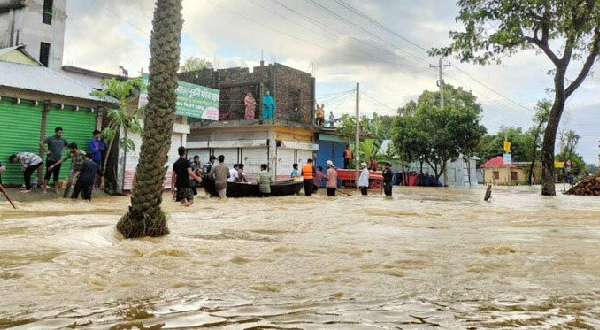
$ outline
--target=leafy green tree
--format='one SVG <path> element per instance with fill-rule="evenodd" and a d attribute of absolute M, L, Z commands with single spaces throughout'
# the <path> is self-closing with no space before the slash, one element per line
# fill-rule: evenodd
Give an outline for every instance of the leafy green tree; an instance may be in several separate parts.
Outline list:
<path fill-rule="evenodd" d="M 586 172 L 590 174 L 594 174 L 598 172 L 599 170 L 598 166 L 594 164 L 587 164 L 585 170 Z"/>
<path fill-rule="evenodd" d="M 554 98 L 542 143 L 542 162 L 543 174 L 542 195 L 555 196 L 556 192 L 554 178 L 555 174 L 554 163 L 555 145 L 560 121 L 565 108 L 565 103 L 587 78 L 600 53 L 600 0 L 458 0 L 460 11 L 457 19 L 464 24 L 465 30 L 460 32 L 451 32 L 452 44 L 449 48 L 432 50 L 430 55 L 448 55 L 454 52 L 461 61 L 484 65 L 491 63 L 500 63 L 503 57 L 512 55 L 522 50 L 535 49 L 545 54 L 554 66 Z M 580 67 L 569 70 L 574 62 L 580 62 Z M 566 73 L 575 71 L 573 76 L 569 79 Z"/>
<path fill-rule="evenodd" d="M 361 140 L 359 148 L 359 158 L 363 161 L 367 161 L 373 158 L 379 161 L 391 161 L 395 153 L 394 149 L 389 147 L 385 150 L 381 150 L 385 140 L 391 140 L 394 120 L 394 116 L 381 116 L 374 112 L 371 119 L 366 116 L 362 116 L 360 120 L 360 126 L 361 134 L 369 135 L 370 138 Z M 356 118 L 347 114 L 343 114 L 341 119 L 341 123 L 337 131 L 342 135 L 349 137 L 349 141 L 353 141 L 356 134 Z"/>
<path fill-rule="evenodd" d="M 189 72 L 200 71 L 206 69 L 212 69 L 213 67 L 212 63 L 204 59 L 199 58 L 195 57 L 191 57 L 186 59 L 183 66 L 181 66 L 180 71 L 183 72 Z"/>
<path fill-rule="evenodd" d="M 170 148 L 176 105 L 176 90 L 178 86 L 177 72 L 180 66 L 182 18 L 182 0 L 157 0 L 152 25 L 153 29 L 151 34 L 150 43 L 151 54 L 149 84 L 148 89 L 149 101 L 145 113 L 144 130 L 140 156 L 140 160 L 137 166 L 130 206 L 127 214 L 122 217 L 117 225 L 117 229 L 127 238 L 150 236 L 161 236 L 168 233 L 165 213 L 161 209 L 162 197 L 166 172 L 167 153 Z"/>
<path fill-rule="evenodd" d="M 476 97 L 461 88 L 456 88 L 445 84 L 444 89 L 445 106 L 442 110 L 439 106 L 440 93 L 427 91 L 422 93 L 415 107 L 405 115 L 399 117 L 396 122 L 394 141 L 397 148 L 407 161 L 421 160 L 433 167 L 436 183 L 445 171 L 447 163 L 456 159 L 461 155 L 469 155 L 475 151 L 482 137 L 487 131 L 485 127 L 480 124 L 481 114 L 481 107 L 476 101 Z M 410 107 L 415 106 L 411 102 Z"/>
<path fill-rule="evenodd" d="M 101 84 L 104 88 L 100 91 L 93 92 L 93 94 L 101 98 L 113 97 L 119 100 L 119 109 L 109 109 L 107 115 L 110 120 L 109 124 L 102 130 L 102 136 L 107 146 L 103 163 L 103 172 L 106 173 L 107 161 L 112 149 L 114 139 L 121 128 L 123 129 L 123 136 L 119 142 L 119 146 L 125 151 L 135 150 L 135 144 L 128 136 L 129 132 L 134 133 L 141 134 L 143 130 L 137 117 L 139 110 L 137 104 L 133 104 L 144 85 L 141 78 L 134 78 L 123 81 L 112 78 L 102 80 Z M 115 180 L 111 185 L 114 193 L 121 193 L 121 189 L 119 181 L 115 172 L 114 176 Z M 126 169 L 126 158 L 123 157 L 122 169 Z"/>

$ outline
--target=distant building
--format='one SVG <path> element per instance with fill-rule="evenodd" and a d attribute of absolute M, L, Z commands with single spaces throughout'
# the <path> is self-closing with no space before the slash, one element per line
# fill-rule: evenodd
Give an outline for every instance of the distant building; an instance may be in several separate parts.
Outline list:
<path fill-rule="evenodd" d="M 244 95 L 250 91 L 257 102 L 257 106 L 255 119 L 262 119 L 262 99 L 266 91 L 270 91 L 275 101 L 274 119 L 296 122 L 306 125 L 313 125 L 314 121 L 315 99 L 315 79 L 308 73 L 280 64 L 272 64 L 265 66 L 261 60 L 261 65 L 254 67 L 252 72 L 247 68 L 233 68 L 217 70 L 209 69 L 193 72 L 179 73 L 180 80 L 220 90 L 219 110 L 220 120 L 244 120 Z"/>
<path fill-rule="evenodd" d="M 66 15 L 66 0 L 0 0 L 0 49 L 22 45 L 26 45 L 28 53 L 45 66 L 55 71 L 60 71 L 62 65 L 64 48 Z"/>
<path fill-rule="evenodd" d="M 485 184 L 504 185 L 527 185 L 531 166 L 531 162 L 516 162 L 511 164 L 510 166 L 504 165 L 503 157 L 499 156 L 490 159 L 480 166 L 483 173 L 483 180 Z M 541 183 L 541 164 L 538 163 L 534 168 L 533 184 Z"/>
<path fill-rule="evenodd" d="M 80 83 L 90 87 L 94 89 L 100 90 L 104 89 L 100 82 L 105 79 L 111 79 L 113 78 L 122 81 L 126 81 L 128 77 L 114 74 L 95 71 L 87 69 L 81 67 L 71 66 L 62 66 L 62 73 L 76 80 Z"/>

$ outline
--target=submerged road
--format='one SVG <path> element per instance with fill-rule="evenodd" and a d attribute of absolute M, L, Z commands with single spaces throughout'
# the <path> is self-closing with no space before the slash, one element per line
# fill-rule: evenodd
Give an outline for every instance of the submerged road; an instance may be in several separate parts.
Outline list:
<path fill-rule="evenodd" d="M 6 203 L 0 203 L 0 329 L 347 329 L 527 329 L 600 328 L 600 201 L 596 198 L 561 196 L 554 198 L 541 197 L 535 188 L 495 188 L 492 203 L 483 203 L 484 189 L 442 189 L 396 188 L 393 200 L 371 195 L 367 198 L 339 196 L 328 200 L 326 196 L 234 199 L 223 201 L 199 198 L 191 208 L 182 208 L 165 195 L 165 209 L 169 214 L 170 236 L 124 241 L 114 227 L 126 208 L 129 198 L 99 197 L 90 204 L 62 200 L 20 203 L 16 212 Z"/>

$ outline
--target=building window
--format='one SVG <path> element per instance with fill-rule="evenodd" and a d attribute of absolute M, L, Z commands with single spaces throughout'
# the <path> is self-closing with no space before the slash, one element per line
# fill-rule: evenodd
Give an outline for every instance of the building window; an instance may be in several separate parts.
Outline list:
<path fill-rule="evenodd" d="M 511 181 L 516 181 L 514 182 L 518 181 L 518 172 L 511 172 Z"/>
<path fill-rule="evenodd" d="M 495 180 L 499 180 L 499 173 L 498 171 L 494 171 L 493 174 L 494 181 Z"/>
<path fill-rule="evenodd" d="M 40 48 L 40 55 L 39 60 L 43 65 L 47 67 L 49 66 L 49 62 L 51 45 L 50 43 L 46 43 L 42 42 Z"/>
<path fill-rule="evenodd" d="M 52 21 L 53 11 L 53 0 L 44 0 L 43 7 L 43 23 L 46 24 L 51 25 Z"/>

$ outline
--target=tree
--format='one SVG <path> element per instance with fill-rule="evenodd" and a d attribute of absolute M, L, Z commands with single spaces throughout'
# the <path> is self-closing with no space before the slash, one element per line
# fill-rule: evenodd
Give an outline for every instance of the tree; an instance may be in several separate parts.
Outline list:
<path fill-rule="evenodd" d="M 152 24 L 153 28 L 151 35 L 150 46 L 151 54 L 149 84 L 148 88 L 149 102 L 146 109 L 140 159 L 136 169 L 131 205 L 127 214 L 122 217 L 117 225 L 117 229 L 127 238 L 150 236 L 160 236 L 168 234 L 166 215 L 161 209 L 162 196 L 166 171 L 167 154 L 170 147 L 176 104 L 176 90 L 178 86 L 177 73 L 179 66 L 181 49 L 182 9 L 181 0 L 157 0 Z"/>
<path fill-rule="evenodd" d="M 550 110 L 552 106 L 551 102 L 547 100 L 539 101 L 536 108 L 536 112 L 534 116 L 534 123 L 537 125 L 533 127 L 528 131 L 529 135 L 533 137 L 532 145 L 531 145 L 533 157 L 531 162 L 530 169 L 528 175 L 528 181 L 531 186 L 533 183 L 535 167 L 535 162 L 541 158 L 541 153 L 540 149 L 541 145 L 539 143 L 543 138 L 543 133 L 549 119 L 550 114 Z"/>
<path fill-rule="evenodd" d="M 181 66 L 180 71 L 183 72 L 189 72 L 200 71 L 206 69 L 212 69 L 213 67 L 212 63 L 204 59 L 193 57 L 191 57 L 186 59 L 183 66 Z"/>
<path fill-rule="evenodd" d="M 364 161 L 374 158 L 378 161 L 390 161 L 394 156 L 394 152 L 393 147 L 388 146 L 385 150 L 381 150 L 385 141 L 391 140 L 394 117 L 385 115 L 381 116 L 374 112 L 371 119 L 366 116 L 361 117 L 360 122 L 361 134 L 365 134 L 371 136 L 371 138 L 361 140 L 359 148 L 359 158 Z M 350 137 L 350 141 L 356 134 L 356 118 L 347 114 L 343 114 L 341 120 L 341 124 L 337 131 L 342 135 Z"/>
<path fill-rule="evenodd" d="M 135 150 L 135 143 L 127 137 L 129 132 L 134 133 L 141 134 L 143 130 L 138 120 L 137 115 L 139 109 L 135 106 L 135 111 L 130 111 L 130 103 L 138 95 L 136 92 L 142 89 L 144 84 L 141 78 L 130 79 L 122 81 L 113 78 L 101 80 L 101 85 L 105 88 L 101 91 L 96 91 L 92 93 L 101 98 L 113 97 L 119 100 L 119 109 L 110 109 L 107 114 L 110 119 L 109 124 L 102 130 L 102 136 L 108 147 L 105 153 L 103 164 L 103 172 L 106 173 L 107 161 L 112 149 L 114 138 L 122 127 L 124 135 L 118 143 L 124 151 Z M 121 188 L 115 174 L 115 179 L 112 188 L 114 193 L 121 193 Z M 123 156 L 123 161 L 122 168 L 125 169 L 127 159 Z"/>
<path fill-rule="evenodd" d="M 449 33 L 453 41 L 449 48 L 431 50 L 430 55 L 448 55 L 454 52 L 462 62 L 470 62 L 480 65 L 501 62 L 502 57 L 513 55 L 521 50 L 536 49 L 545 54 L 554 66 L 554 98 L 542 143 L 542 195 L 555 196 L 556 192 L 554 179 L 555 175 L 554 163 L 555 145 L 560 121 L 565 108 L 565 103 L 586 79 L 595 63 L 600 52 L 600 0 L 459 0 L 460 13 L 457 18 L 465 25 L 465 31 Z M 573 62 L 582 62 L 574 78 L 568 79 L 567 72 Z"/>
<path fill-rule="evenodd" d="M 434 171 L 436 183 L 445 171 L 448 162 L 456 160 L 459 156 L 471 154 L 477 147 L 482 136 L 486 134 L 487 129 L 480 124 L 481 107 L 476 101 L 476 97 L 461 88 L 455 88 L 449 85 L 444 85 L 444 97 L 446 101 L 443 109 L 439 107 L 440 92 L 424 91 L 416 104 L 410 103 L 406 106 L 412 109 L 405 115 L 399 116 L 396 121 L 394 136 L 394 142 L 397 148 L 407 161 L 419 160 L 428 163 Z"/>

